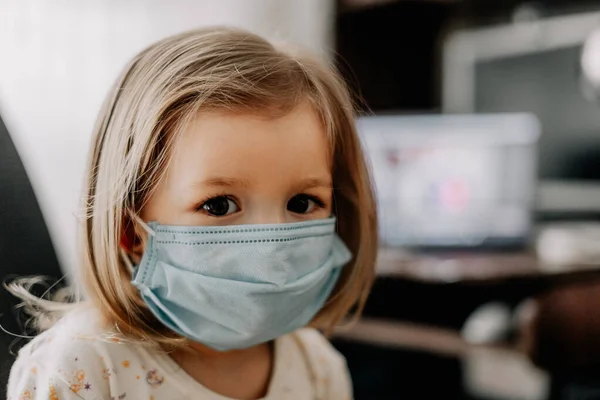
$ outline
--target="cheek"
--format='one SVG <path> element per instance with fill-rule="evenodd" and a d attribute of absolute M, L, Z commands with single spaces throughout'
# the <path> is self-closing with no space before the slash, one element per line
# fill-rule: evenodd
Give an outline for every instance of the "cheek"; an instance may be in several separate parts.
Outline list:
<path fill-rule="evenodd" d="M 141 218 L 145 221 L 156 221 L 162 224 L 179 225 L 185 225 L 191 222 L 185 218 L 188 217 L 186 213 L 188 205 L 181 197 L 182 190 L 178 190 L 178 187 L 173 185 L 167 174 L 151 192 L 146 200 L 143 208 L 140 213 Z"/>

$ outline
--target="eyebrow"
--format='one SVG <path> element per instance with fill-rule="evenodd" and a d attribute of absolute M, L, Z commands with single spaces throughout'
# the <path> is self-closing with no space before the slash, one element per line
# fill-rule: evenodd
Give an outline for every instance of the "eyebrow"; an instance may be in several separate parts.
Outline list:
<path fill-rule="evenodd" d="M 296 186 L 301 187 L 304 189 L 319 188 L 324 188 L 331 189 L 332 187 L 332 183 L 330 179 L 316 178 L 309 178 L 299 182 Z"/>
<path fill-rule="evenodd" d="M 194 186 L 225 187 L 227 188 L 236 187 L 247 187 L 250 185 L 248 181 L 243 179 L 227 177 L 216 177 L 194 183 Z M 309 178 L 299 182 L 294 186 L 304 189 L 321 188 L 332 189 L 332 183 L 330 179 L 322 178 Z"/>
<path fill-rule="evenodd" d="M 245 187 L 249 186 L 249 182 L 246 180 L 236 178 L 220 177 L 216 177 L 212 178 L 202 181 L 198 182 L 193 185 L 198 186 L 221 187 Z"/>

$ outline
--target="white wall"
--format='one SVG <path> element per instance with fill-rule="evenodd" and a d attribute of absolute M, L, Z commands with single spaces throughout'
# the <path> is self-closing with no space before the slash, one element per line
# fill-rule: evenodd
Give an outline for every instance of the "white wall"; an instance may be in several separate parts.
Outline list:
<path fill-rule="evenodd" d="M 224 24 L 242 27 L 271 38 L 288 40 L 328 55 L 333 43 L 334 0 L 64 0 L 0 0 L 0 112 L 22 157 L 40 203 L 62 265 L 67 270 L 76 266 L 76 217 L 81 214 L 80 205 L 81 185 L 92 127 L 104 95 L 127 60 L 148 44 L 167 35 L 200 26 Z"/>

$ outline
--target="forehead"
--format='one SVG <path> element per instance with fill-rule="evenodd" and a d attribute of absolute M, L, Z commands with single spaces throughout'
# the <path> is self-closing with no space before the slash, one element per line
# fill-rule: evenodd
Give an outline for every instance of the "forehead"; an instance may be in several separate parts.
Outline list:
<path fill-rule="evenodd" d="M 171 179 L 175 178 L 185 184 L 192 180 L 213 178 L 219 176 L 238 178 L 250 181 L 260 179 L 276 182 L 277 178 L 289 179 L 295 176 L 304 178 L 308 175 L 322 175 L 331 173 L 327 135 L 323 127 L 319 116 L 308 102 L 303 103 L 284 115 L 277 118 L 268 118 L 260 115 L 239 113 L 235 114 L 215 111 L 200 112 L 189 123 L 174 144 L 171 163 L 168 173 Z"/>

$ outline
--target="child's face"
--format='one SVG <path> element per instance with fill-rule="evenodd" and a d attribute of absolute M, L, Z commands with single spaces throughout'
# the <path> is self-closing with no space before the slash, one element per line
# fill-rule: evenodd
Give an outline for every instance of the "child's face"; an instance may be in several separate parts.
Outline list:
<path fill-rule="evenodd" d="M 151 196 L 142 211 L 142 219 L 169 225 L 216 225 L 284 223 L 326 218 L 332 214 L 332 178 L 327 139 L 317 115 L 306 102 L 281 118 L 271 119 L 249 114 L 235 114 L 215 112 L 199 113 L 174 145 L 172 159 L 165 176 Z"/>

